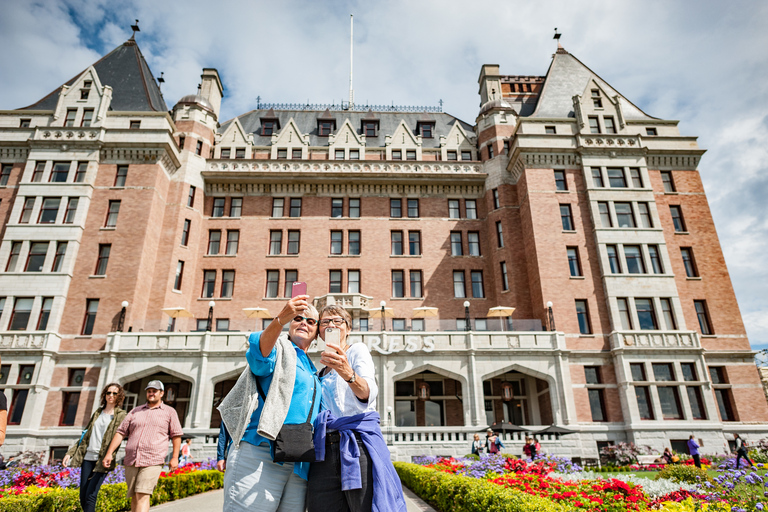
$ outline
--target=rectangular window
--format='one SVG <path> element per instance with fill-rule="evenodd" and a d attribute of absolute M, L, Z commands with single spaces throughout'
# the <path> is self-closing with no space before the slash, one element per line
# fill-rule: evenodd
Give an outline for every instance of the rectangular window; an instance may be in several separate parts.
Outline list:
<path fill-rule="evenodd" d="M 681 363 L 681 369 L 684 381 L 691 382 L 698 381 L 695 363 Z"/>
<path fill-rule="evenodd" d="M 344 160 L 345 158 L 345 150 L 343 149 L 336 149 L 334 154 L 335 160 Z"/>
<path fill-rule="evenodd" d="M 216 319 L 216 331 L 219 332 L 226 332 L 230 330 L 229 327 L 229 319 L 225 319 L 219 318 L 220 319 Z"/>
<path fill-rule="evenodd" d="M 105 222 L 105 227 L 116 227 L 121 202 L 119 201 L 109 201 L 107 218 Z"/>
<path fill-rule="evenodd" d="M 554 170 L 554 176 L 555 180 L 556 190 L 560 191 L 564 191 L 568 190 L 566 178 L 565 171 L 561 170 Z"/>
<path fill-rule="evenodd" d="M 187 246 L 188 244 L 191 226 L 191 219 L 185 219 L 184 221 L 181 239 L 181 246 Z"/>
<path fill-rule="evenodd" d="M 663 187 L 664 193 L 672 193 L 676 192 L 676 188 L 673 180 L 673 176 L 671 171 L 660 171 Z"/>
<path fill-rule="evenodd" d="M 419 125 L 420 127 L 420 133 L 423 138 L 433 138 L 433 125 L 429 123 L 423 123 Z"/>
<path fill-rule="evenodd" d="M 196 188 L 195 186 L 190 186 L 189 189 L 188 195 L 187 206 L 191 208 L 194 207 Z"/>
<path fill-rule="evenodd" d="M 649 245 L 648 248 L 651 264 L 652 269 L 654 274 L 663 274 L 664 272 L 658 246 L 656 245 Z"/>
<path fill-rule="evenodd" d="M 22 241 L 15 241 L 11 243 L 11 249 L 8 261 L 6 267 L 6 272 L 15 272 L 19 256 L 21 251 L 22 245 Z"/>
<path fill-rule="evenodd" d="M 408 199 L 407 204 L 408 210 L 407 208 L 408 218 L 419 218 L 419 199 Z"/>
<path fill-rule="evenodd" d="M 453 256 L 463 256 L 462 241 L 462 236 L 461 232 L 450 232 L 451 254 Z"/>
<path fill-rule="evenodd" d="M 99 304 L 99 299 L 86 299 L 86 310 L 83 325 L 82 331 L 81 335 L 91 335 L 93 332 L 94 326 Z"/>
<path fill-rule="evenodd" d="M 492 189 L 492 193 L 493 207 L 494 209 L 498 209 L 500 206 L 500 198 L 498 189 L 494 188 L 496 189 Z"/>
<path fill-rule="evenodd" d="M 348 255 L 361 255 L 361 236 L 360 231 L 352 230 L 348 232 Z"/>
<path fill-rule="evenodd" d="M 177 263 L 176 272 L 175 276 L 173 290 L 181 290 L 182 283 L 183 277 L 184 265 L 184 261 L 179 260 Z"/>
<path fill-rule="evenodd" d="M 392 330 L 395 331 L 405 331 L 406 329 L 406 320 L 403 318 L 393 318 L 392 321 Z"/>
<path fill-rule="evenodd" d="M 714 334 L 709 317 L 707 305 L 705 300 L 694 300 L 694 305 L 700 329 L 702 335 L 710 335 Z"/>
<path fill-rule="evenodd" d="M 613 227 L 612 220 L 610 214 L 609 207 L 607 202 L 598 202 L 598 209 L 602 228 L 609 228 Z"/>
<path fill-rule="evenodd" d="M 203 146 L 203 142 L 202 140 L 198 140 L 196 144 L 196 149 L 195 151 L 196 155 L 200 156 L 202 153 Z"/>
<path fill-rule="evenodd" d="M 331 133 L 332 129 L 333 123 L 329 121 L 323 121 L 318 124 L 320 124 L 319 129 L 319 136 L 324 136 L 326 137 Z"/>
<path fill-rule="evenodd" d="M 44 173 L 46 162 L 37 162 L 34 169 L 31 181 L 34 182 L 41 182 Z"/>
<path fill-rule="evenodd" d="M 460 200 L 449 200 L 448 202 L 449 214 L 449 218 L 454 219 L 459 219 L 461 215 L 460 214 Z"/>
<path fill-rule="evenodd" d="M 707 420 L 701 392 L 700 387 L 696 386 L 687 386 L 686 388 L 691 409 L 692 418 L 698 420 Z"/>
<path fill-rule="evenodd" d="M 329 293 L 342 293 L 342 270 L 329 270 Z"/>
<path fill-rule="evenodd" d="M 625 259 L 627 267 L 627 272 L 631 274 L 645 274 L 646 270 L 640 246 L 634 245 L 625 245 L 624 248 Z"/>
<path fill-rule="evenodd" d="M 657 129 L 655 128 L 648 128 L 647 126 L 646 131 L 647 136 L 657 136 Z"/>
<path fill-rule="evenodd" d="M 416 150 L 406 150 L 406 160 L 414 161 L 416 160 L 417 154 Z"/>
<path fill-rule="evenodd" d="M 0 167 L 0 186 L 6 186 L 8 183 L 12 169 L 12 164 L 2 164 Z"/>
<path fill-rule="evenodd" d="M 235 270 L 223 270 L 222 275 L 221 298 L 231 298 L 233 295 L 235 279 Z"/>
<path fill-rule="evenodd" d="M 290 211 L 289 213 L 290 217 L 301 217 L 301 212 L 302 198 L 290 198 Z"/>
<path fill-rule="evenodd" d="M 568 204 L 562 204 L 558 207 L 560 208 L 560 212 L 562 227 L 563 231 L 574 231 L 574 225 L 572 215 L 571 206 Z"/>
<path fill-rule="evenodd" d="M 236 255 L 238 251 L 239 243 L 239 230 L 228 230 L 227 233 L 227 238 L 226 255 Z"/>
<path fill-rule="evenodd" d="M 86 162 L 78 162 L 74 180 L 75 183 L 79 183 L 84 182 L 86 174 L 88 163 Z"/>
<path fill-rule="evenodd" d="M 360 218 L 360 198 L 351 198 L 347 201 L 349 201 L 349 218 Z"/>
<path fill-rule="evenodd" d="M 409 255 L 413 256 L 421 255 L 421 240 L 420 231 L 408 231 Z"/>
<path fill-rule="evenodd" d="M 52 267 L 52 272 L 60 272 L 62 267 L 64 258 L 66 251 L 67 246 L 67 242 L 57 242 L 56 251 L 53 262 Z"/>
<path fill-rule="evenodd" d="M 281 254 L 282 242 L 282 230 L 271 230 L 270 233 L 270 246 L 269 255 L 277 255 Z"/>
<path fill-rule="evenodd" d="M 467 233 L 468 243 L 468 256 L 480 256 L 481 254 L 480 247 L 479 232 L 473 232 L 471 231 Z"/>
<path fill-rule="evenodd" d="M 330 231 L 330 254 L 335 255 L 341 255 L 343 251 L 343 231 L 337 230 L 339 231 Z"/>
<path fill-rule="evenodd" d="M 610 269 L 611 273 L 616 274 L 621 272 L 621 268 L 616 245 L 607 245 L 606 247 Z"/>
<path fill-rule="evenodd" d="M 725 367 L 709 367 L 710 378 L 713 384 L 728 384 L 728 380 L 725 371 Z"/>
<path fill-rule="evenodd" d="M 652 366 L 654 377 L 656 381 L 665 382 L 675 381 L 676 380 L 674 372 L 671 363 L 653 363 Z"/>
<path fill-rule="evenodd" d="M 332 198 L 331 203 L 331 217 L 337 218 L 339 217 L 343 217 L 343 198 Z"/>
<path fill-rule="evenodd" d="M 127 176 L 128 170 L 128 165 L 118 165 L 117 168 L 116 177 L 114 187 L 125 187 L 126 183 Z"/>
<path fill-rule="evenodd" d="M 575 304 L 579 328 L 581 334 L 592 334 L 591 323 L 589 317 L 589 313 L 587 300 L 583 299 L 575 299 Z"/>
<path fill-rule="evenodd" d="M 545 125 L 545 134 L 556 134 L 556 126 L 547 125 L 546 127 Z"/>
<path fill-rule="evenodd" d="M 467 199 L 465 201 L 466 219 L 477 219 L 477 215 L 476 200 L 471 200 Z"/>
<path fill-rule="evenodd" d="M 213 203 L 211 217 L 218 218 L 224 216 L 225 206 L 225 198 L 222 197 L 218 198 L 214 198 Z"/>
<path fill-rule="evenodd" d="M 590 405 L 592 420 L 594 422 L 602 422 L 607 421 L 607 417 L 605 408 L 604 391 L 603 389 L 588 389 L 588 394 Z"/>
<path fill-rule="evenodd" d="M 80 391 L 76 392 L 63 392 L 62 396 L 63 398 L 62 410 L 59 422 L 59 426 L 73 426 L 75 422 L 80 396 Z"/>
<path fill-rule="evenodd" d="M 672 308 L 671 299 L 667 298 L 661 298 L 660 301 L 663 315 L 666 327 L 669 330 L 676 330 L 677 326 Z"/>
<path fill-rule="evenodd" d="M 42 272 L 45 259 L 49 244 L 49 242 L 31 242 L 24 271 L 27 272 Z"/>
<path fill-rule="evenodd" d="M 632 330 L 632 324 L 631 317 L 629 313 L 628 300 L 625 298 L 617 298 L 617 305 L 619 313 L 619 317 L 621 325 L 622 330 Z"/>
<path fill-rule="evenodd" d="M 285 270 L 285 275 L 284 292 L 283 297 L 292 297 L 292 287 L 294 282 L 298 281 L 298 270 Z"/>
<path fill-rule="evenodd" d="M 618 225 L 621 228 L 635 228 L 636 224 L 634 214 L 632 210 L 631 203 L 627 202 L 616 202 L 614 204 Z"/>
<path fill-rule="evenodd" d="M 129 129 L 133 130 L 137 130 L 140 129 L 140 125 L 141 121 L 139 120 L 131 120 L 129 124 Z"/>
<path fill-rule="evenodd" d="M 643 188 L 643 184 L 641 174 L 639 168 L 630 168 L 629 170 L 631 182 L 632 182 L 632 187 L 637 188 Z"/>
<path fill-rule="evenodd" d="M 58 183 L 66 183 L 68 175 L 71 164 L 70 162 L 54 162 L 53 165 L 52 171 L 49 178 L 49 182 Z"/>
<path fill-rule="evenodd" d="M 243 198 L 231 198 L 230 205 L 230 212 L 229 216 L 237 218 L 241 216 Z"/>
<path fill-rule="evenodd" d="M 64 219 L 64 224 L 70 224 L 74 223 L 75 216 L 77 209 L 79 201 L 78 197 L 70 197 L 68 200 L 65 212 Z"/>
<path fill-rule="evenodd" d="M 638 408 L 640 418 L 644 420 L 654 420 L 653 409 L 651 404 L 651 400 L 649 387 L 645 386 L 635 386 L 635 392 Z"/>
<path fill-rule="evenodd" d="M 22 128 L 29 128 L 31 125 L 31 119 L 25 118 L 27 119 L 24 118 L 20 119 L 20 123 L 19 127 Z"/>
<path fill-rule="evenodd" d="M 465 275 L 463 271 L 453 271 L 454 297 L 457 298 L 466 298 Z"/>
<path fill-rule="evenodd" d="M 653 228 L 653 224 L 649 208 L 648 203 L 644 202 L 638 202 L 637 205 L 640 222 L 640 227 L 645 228 Z"/>
<path fill-rule="evenodd" d="M 635 298 L 635 304 L 640 330 L 658 330 L 658 324 L 655 310 L 653 300 L 649 298 Z"/>
<path fill-rule="evenodd" d="M 509 283 L 508 278 L 507 267 L 506 262 L 500 262 L 500 266 L 502 281 L 502 290 L 505 291 L 509 289 Z"/>
<path fill-rule="evenodd" d="M 461 157 L 462 161 L 470 161 L 473 159 L 472 155 L 472 151 L 461 151 Z"/>
<path fill-rule="evenodd" d="M 611 168 L 607 168 L 607 172 L 609 184 L 611 188 L 626 188 L 627 184 L 623 168 Z"/>
<path fill-rule="evenodd" d="M 398 256 L 403 255 L 403 231 L 391 231 L 391 255 Z"/>
<path fill-rule="evenodd" d="M 670 211 L 673 222 L 675 232 L 686 232 L 686 228 L 685 223 L 683 217 L 681 206 L 677 205 L 670 205 Z"/>
<path fill-rule="evenodd" d="M 34 299 L 33 298 L 17 297 L 14 301 L 14 306 L 12 311 L 8 329 L 12 331 L 21 330 L 26 330 L 28 323 Z"/>
<path fill-rule="evenodd" d="M 219 254 L 221 238 L 221 230 L 209 230 L 208 255 L 217 255 Z"/>
<path fill-rule="evenodd" d="M 283 217 L 284 211 L 284 198 L 273 198 L 272 211 L 272 217 Z"/>
<path fill-rule="evenodd" d="M 402 151 L 400 150 L 392 150 L 392 160 L 402 160 Z"/>
<path fill-rule="evenodd" d="M 494 157 L 494 148 L 492 144 L 490 144 L 487 146 L 488 150 L 488 158 L 491 159 Z"/>
<path fill-rule="evenodd" d="M 687 277 L 699 277 L 698 271 L 695 262 L 692 248 L 688 247 L 681 247 L 681 254 L 683 262 Z"/>
<path fill-rule="evenodd" d="M 392 297 L 399 298 L 405 297 L 404 280 L 404 271 L 400 270 L 391 270 L 392 292 Z"/>
<path fill-rule="evenodd" d="M 446 152 L 448 162 L 449 161 L 457 161 L 457 153 L 458 152 L 449 150 L 449 151 Z"/>
<path fill-rule="evenodd" d="M 36 330 L 43 331 L 47 329 L 47 325 L 49 320 L 53 302 L 53 297 L 43 297 L 42 302 L 41 309 Z"/>
<path fill-rule="evenodd" d="M 574 277 L 578 277 L 583 275 L 581 269 L 577 247 L 567 247 L 567 255 L 569 266 L 570 276 Z"/>
<path fill-rule="evenodd" d="M 61 198 L 43 198 L 42 204 L 38 219 L 38 224 L 55 223 L 58 214 Z"/>
<path fill-rule="evenodd" d="M 643 382 L 647 381 L 645 370 L 645 365 L 642 363 L 631 363 L 630 368 L 633 381 L 639 382 Z"/>
<path fill-rule="evenodd" d="M 390 199 L 390 217 L 395 218 L 402 218 L 402 199 Z"/>
<path fill-rule="evenodd" d="M 178 146 L 180 150 L 183 150 L 185 147 L 185 143 L 186 137 L 182 135 L 179 136 Z"/>
<path fill-rule="evenodd" d="M 267 270 L 266 290 L 265 293 L 266 298 L 274 298 L 278 297 L 279 283 L 279 270 Z M 290 296 L 288 293 L 286 296 Z"/>
<path fill-rule="evenodd" d="M 264 136 L 270 136 L 272 135 L 274 131 L 275 123 L 274 121 L 262 121 L 262 131 L 261 135 Z"/>
<path fill-rule="evenodd" d="M 376 137 L 376 131 L 377 123 L 375 122 L 365 122 L 364 125 L 364 132 L 367 138 L 368 137 Z"/>
<path fill-rule="evenodd" d="M 616 130 L 613 117 L 608 116 L 604 116 L 603 120 L 604 122 L 605 130 L 607 134 L 613 134 L 617 133 Z"/>
<path fill-rule="evenodd" d="M 601 132 L 598 120 L 598 117 L 594 116 L 589 116 L 588 119 L 590 129 L 590 133 L 595 134 L 600 134 Z"/>
<path fill-rule="evenodd" d="M 347 293 L 361 293 L 360 280 L 360 270 L 348 270 Z"/>
<path fill-rule="evenodd" d="M 289 230 L 288 232 L 287 255 L 294 255 L 299 254 L 300 248 L 300 231 L 296 230 Z"/>
<path fill-rule="evenodd" d="M 102 276 L 106 274 L 107 267 L 111 250 L 111 244 L 100 244 L 99 249 L 96 268 L 94 275 L 98 275 Z"/>
<path fill-rule="evenodd" d="M 203 287 L 201 297 L 204 298 L 212 298 L 215 292 L 216 270 L 204 270 Z"/>
<path fill-rule="evenodd" d="M 67 109 L 64 127 L 74 127 L 75 125 L 75 121 L 77 113 L 77 109 Z"/>
<path fill-rule="evenodd" d="M 482 271 L 474 270 L 470 272 L 471 276 L 472 296 L 475 298 L 485 298 L 484 292 L 483 275 Z"/>
<path fill-rule="evenodd" d="M 244 159 L 245 157 L 245 148 L 236 148 L 235 151 L 235 158 L 238 159 Z"/>
<path fill-rule="evenodd" d="M 657 387 L 662 413 L 662 417 L 667 420 L 683 419 L 678 387 L 664 386 Z"/>
<path fill-rule="evenodd" d="M 730 389 L 716 389 L 714 390 L 721 421 L 735 421 L 735 417 L 733 413 L 733 409 L 731 403 Z"/>
<path fill-rule="evenodd" d="M 411 320 L 411 330 L 414 331 L 424 331 L 425 329 L 425 323 L 423 318 L 415 318 Z"/>
<path fill-rule="evenodd" d="M 422 272 L 419 270 L 412 270 L 409 272 L 410 282 L 410 297 L 415 298 L 422 298 Z"/>
<path fill-rule="evenodd" d="M 496 224 L 497 246 L 500 248 L 504 248 L 503 230 L 501 221 L 498 221 L 494 224 Z"/>
<path fill-rule="evenodd" d="M 298 148 L 294 148 L 293 150 L 292 148 L 292 159 L 302 159 L 302 149 Z"/>

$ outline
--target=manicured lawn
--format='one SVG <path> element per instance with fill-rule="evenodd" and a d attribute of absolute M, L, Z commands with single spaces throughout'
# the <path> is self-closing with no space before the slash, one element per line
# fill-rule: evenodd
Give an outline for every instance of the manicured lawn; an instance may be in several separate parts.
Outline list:
<path fill-rule="evenodd" d="M 640 478 L 644 478 L 653 480 L 660 471 L 639 471 L 637 472 L 598 472 L 597 474 L 605 478 L 613 477 L 619 475 L 633 475 Z M 709 476 L 713 478 L 721 474 L 715 469 L 710 469 L 707 471 Z M 755 468 L 757 473 L 761 476 L 764 476 L 768 472 L 768 468 Z"/>

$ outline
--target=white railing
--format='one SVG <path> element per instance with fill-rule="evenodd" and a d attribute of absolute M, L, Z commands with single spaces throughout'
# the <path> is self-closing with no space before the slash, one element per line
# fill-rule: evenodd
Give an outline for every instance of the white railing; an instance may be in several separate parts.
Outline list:
<path fill-rule="evenodd" d="M 645 349 L 676 348 L 697 349 L 701 348 L 699 337 L 697 332 L 693 331 L 617 331 L 610 334 L 611 349 Z"/>
<path fill-rule="evenodd" d="M 58 351 L 60 344 L 61 337 L 57 333 L 49 332 L 6 332 L 0 334 L 0 348 L 7 349 L 21 349 L 44 350 Z"/>

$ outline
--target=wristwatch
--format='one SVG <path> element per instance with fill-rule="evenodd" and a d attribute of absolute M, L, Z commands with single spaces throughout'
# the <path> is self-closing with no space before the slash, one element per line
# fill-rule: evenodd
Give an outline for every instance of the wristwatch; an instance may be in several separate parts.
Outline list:
<path fill-rule="evenodd" d="M 353 369 L 353 374 L 351 378 L 345 382 L 351 383 L 354 383 L 356 380 L 356 374 Z"/>

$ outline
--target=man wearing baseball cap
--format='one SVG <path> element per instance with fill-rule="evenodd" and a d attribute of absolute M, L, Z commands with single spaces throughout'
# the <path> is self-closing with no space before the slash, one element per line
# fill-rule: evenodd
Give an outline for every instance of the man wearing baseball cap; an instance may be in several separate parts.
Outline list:
<path fill-rule="evenodd" d="M 127 497 L 131 498 L 131 512 L 148 512 L 150 504 L 150 499 L 159 478 L 167 453 L 169 439 L 173 442 L 172 454 L 169 465 L 171 471 L 177 469 L 181 437 L 183 433 L 176 410 L 162 402 L 165 387 L 160 380 L 152 380 L 145 386 L 147 403 L 131 410 L 116 432 L 107 453 L 112 455 L 124 438 L 128 438 L 124 463 L 127 488 Z M 108 468 L 112 461 L 111 455 L 107 455 L 102 461 Z"/>

